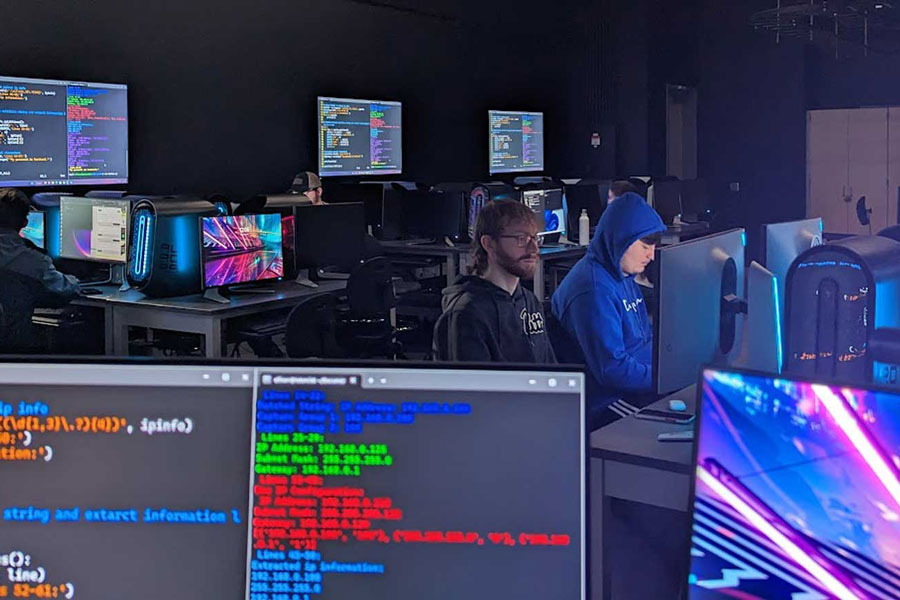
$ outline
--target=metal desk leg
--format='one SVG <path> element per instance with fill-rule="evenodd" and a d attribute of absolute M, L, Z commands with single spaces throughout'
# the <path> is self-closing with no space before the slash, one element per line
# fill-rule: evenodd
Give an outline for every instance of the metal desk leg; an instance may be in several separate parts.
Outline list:
<path fill-rule="evenodd" d="M 206 320 L 206 325 L 203 332 L 205 345 L 205 354 L 207 358 L 222 358 L 224 353 L 223 351 L 224 329 L 224 320 L 217 318 L 211 318 Z"/>
<path fill-rule="evenodd" d="M 540 302 L 543 302 L 545 298 L 544 277 L 544 261 L 539 257 L 538 257 L 535 271 L 533 279 L 533 284 L 534 292 Z"/>
<path fill-rule="evenodd" d="M 111 307 L 112 317 L 111 333 L 113 340 L 113 354 L 117 356 L 129 356 L 129 341 L 128 337 L 129 329 L 129 324 L 126 318 L 123 318 L 122 309 L 115 307 Z"/>
<path fill-rule="evenodd" d="M 115 325 L 114 314 L 114 308 L 108 303 L 103 307 L 104 319 L 104 354 L 108 356 L 116 355 L 115 340 L 115 334 L 114 329 Z"/>
<path fill-rule="evenodd" d="M 590 464 L 590 486 L 589 497 L 591 501 L 589 512 L 589 550 L 590 554 L 589 577 L 591 584 L 591 600 L 600 600 L 604 598 L 603 594 L 607 587 L 606 575 L 607 571 L 604 561 L 606 557 L 604 550 L 603 523 L 609 500 L 604 496 L 603 491 L 604 472 L 602 459 L 592 458 Z"/>
<path fill-rule="evenodd" d="M 459 271 L 458 262 L 458 258 L 455 252 L 447 255 L 445 266 L 446 270 L 446 283 L 448 287 L 455 282 Z"/>

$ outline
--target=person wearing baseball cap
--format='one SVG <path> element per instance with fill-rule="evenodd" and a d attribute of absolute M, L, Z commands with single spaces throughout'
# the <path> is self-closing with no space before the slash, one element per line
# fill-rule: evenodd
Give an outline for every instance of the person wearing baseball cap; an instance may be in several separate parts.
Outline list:
<path fill-rule="evenodd" d="M 297 174 L 294 179 L 290 189 L 290 193 L 302 194 L 308 197 L 314 205 L 321 205 L 326 203 L 323 200 L 323 192 L 321 180 L 317 174 L 308 171 Z"/>

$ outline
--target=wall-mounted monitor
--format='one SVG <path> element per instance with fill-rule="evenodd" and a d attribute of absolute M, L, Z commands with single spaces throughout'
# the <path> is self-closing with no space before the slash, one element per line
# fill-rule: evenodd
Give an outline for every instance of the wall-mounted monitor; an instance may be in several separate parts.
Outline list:
<path fill-rule="evenodd" d="M 127 86 L 122 84 L 91 83 L 71 81 L 17 78 L 0 76 L 0 186 L 47 186 L 123 184 L 128 182 L 128 143 Z"/>
<path fill-rule="evenodd" d="M 544 170 L 544 116 L 542 112 L 499 111 L 491 110 L 489 114 L 489 136 L 490 148 L 489 167 L 490 173 L 538 172 Z"/>
<path fill-rule="evenodd" d="M 318 130 L 319 176 L 350 176 L 393 175 L 402 173 L 402 104 L 396 101 L 379 101 L 323 97 L 318 97 Z"/>

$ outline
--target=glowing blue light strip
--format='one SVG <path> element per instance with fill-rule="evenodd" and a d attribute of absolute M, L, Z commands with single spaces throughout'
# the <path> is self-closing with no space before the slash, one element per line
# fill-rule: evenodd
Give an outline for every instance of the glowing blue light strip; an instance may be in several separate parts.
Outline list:
<path fill-rule="evenodd" d="M 780 299 L 777 278 L 772 277 L 772 283 L 774 300 L 775 314 L 775 325 L 777 368 L 777 373 L 781 374 L 783 363 L 782 327 L 780 307 Z"/>

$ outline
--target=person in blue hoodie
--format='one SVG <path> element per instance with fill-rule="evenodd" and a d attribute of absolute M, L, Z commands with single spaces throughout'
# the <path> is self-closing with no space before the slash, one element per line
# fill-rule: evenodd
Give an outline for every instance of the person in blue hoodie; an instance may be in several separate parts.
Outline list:
<path fill-rule="evenodd" d="M 666 226 L 652 207 L 639 194 L 627 192 L 610 204 L 605 210 L 586 254 L 565 277 L 553 296 L 551 336 L 558 360 L 563 363 L 581 363 L 587 366 L 587 392 L 594 428 L 615 419 L 616 412 L 605 410 L 617 400 L 650 392 L 652 385 L 652 330 L 642 294 L 634 280 L 651 262 Z"/>

